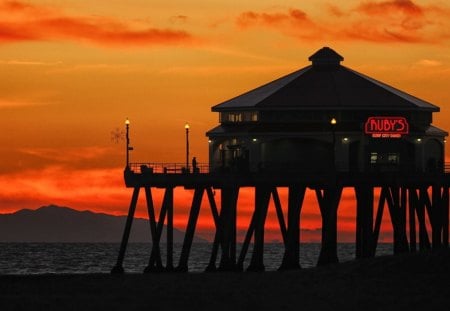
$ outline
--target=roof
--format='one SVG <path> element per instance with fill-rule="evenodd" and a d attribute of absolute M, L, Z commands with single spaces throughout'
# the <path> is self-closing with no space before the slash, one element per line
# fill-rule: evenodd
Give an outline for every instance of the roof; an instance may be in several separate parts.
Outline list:
<path fill-rule="evenodd" d="M 315 53 L 309 58 L 313 64 L 257 88 L 220 104 L 212 107 L 212 111 L 246 110 L 294 110 L 302 109 L 327 110 L 331 109 L 342 110 L 414 110 L 439 111 L 439 107 L 397 89 L 339 64 L 344 58 L 330 48 L 326 47 Z"/>

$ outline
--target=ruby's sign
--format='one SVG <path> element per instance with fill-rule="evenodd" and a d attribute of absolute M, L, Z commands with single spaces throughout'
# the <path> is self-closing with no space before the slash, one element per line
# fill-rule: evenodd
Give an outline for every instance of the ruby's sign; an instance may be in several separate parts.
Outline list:
<path fill-rule="evenodd" d="M 369 117 L 365 124 L 365 133 L 370 135 L 375 138 L 399 138 L 403 135 L 409 133 L 409 125 L 407 121 L 404 117 L 392 117 L 378 116 L 376 117 Z"/>

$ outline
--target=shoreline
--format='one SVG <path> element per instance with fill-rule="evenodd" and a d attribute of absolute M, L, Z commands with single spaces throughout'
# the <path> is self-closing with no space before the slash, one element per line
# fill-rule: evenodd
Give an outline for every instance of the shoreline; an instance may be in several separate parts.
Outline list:
<path fill-rule="evenodd" d="M 199 310 L 246 310 L 250 309 L 265 310 L 334 310 L 338 309 L 353 310 L 394 310 L 445 309 L 450 302 L 450 249 L 382 256 L 368 259 L 360 259 L 322 267 L 316 267 L 290 271 L 248 272 L 206 272 L 131 274 L 116 275 L 106 274 L 52 274 L 30 275 L 0 275 L 0 310 L 6 310 L 135 310 L 147 308 L 154 310 L 170 309 Z"/>

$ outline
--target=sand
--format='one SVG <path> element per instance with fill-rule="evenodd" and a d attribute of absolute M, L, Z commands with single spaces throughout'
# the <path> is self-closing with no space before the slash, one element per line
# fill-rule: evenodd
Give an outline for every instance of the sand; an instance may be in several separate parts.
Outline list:
<path fill-rule="evenodd" d="M 407 310 L 450 310 L 450 249 L 436 252 L 427 252 L 363 259 L 325 267 L 279 272 L 243 272 L 132 274 L 117 275 L 103 274 L 53 275 L 20 276 L 6 275 L 0 276 L 0 310 L 198 310 Z"/>

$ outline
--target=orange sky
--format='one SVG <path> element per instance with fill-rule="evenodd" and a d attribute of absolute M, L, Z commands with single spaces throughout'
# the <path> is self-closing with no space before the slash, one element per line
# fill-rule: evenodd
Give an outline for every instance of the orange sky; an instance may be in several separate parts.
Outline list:
<path fill-rule="evenodd" d="M 0 149 L 2 161 L 0 168 L 0 213 L 7 213 L 23 208 L 34 208 L 51 203 L 113 214 L 126 214 L 132 191 L 123 186 L 124 143 L 115 144 L 111 139 L 111 131 L 122 127 L 126 116 L 131 119 L 132 161 L 171 162 L 184 162 L 184 123 L 189 122 L 191 126 L 191 153 L 201 162 L 207 161 L 207 144 L 205 132 L 217 124 L 218 116 L 210 111 L 209 107 L 309 64 L 307 58 L 322 46 L 329 46 L 345 57 L 344 65 L 387 83 L 439 106 L 442 111 L 434 116 L 434 125 L 447 130 L 450 117 L 450 5 L 443 1 L 358 1 L 354 0 L 301 2 L 297 1 L 251 0 L 240 3 L 224 0 L 161 1 L 147 0 L 72 0 L 0 1 L 0 108 L 3 119 L 3 130 L 0 134 Z M 302 236 L 305 241 L 319 237 L 320 230 L 317 202 L 309 191 L 302 215 L 302 228 L 307 229 Z M 340 240 L 352 240 L 354 233 L 354 213 L 353 192 L 348 192 L 339 209 Z M 182 221 L 192 193 L 177 188 L 176 211 Z M 251 192 L 244 190 L 242 194 L 241 214 L 245 215 L 253 198 Z M 202 228 L 207 229 L 210 215 L 206 208 L 202 213 Z M 144 216 L 144 208 L 139 208 L 139 215 Z"/>

